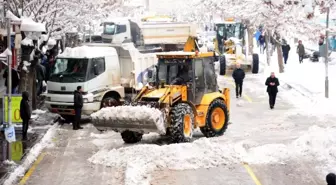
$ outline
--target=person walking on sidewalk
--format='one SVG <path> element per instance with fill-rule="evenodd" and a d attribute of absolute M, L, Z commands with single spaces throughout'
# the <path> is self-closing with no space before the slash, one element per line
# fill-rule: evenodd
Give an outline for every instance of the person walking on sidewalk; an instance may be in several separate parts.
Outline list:
<path fill-rule="evenodd" d="M 299 40 L 299 43 L 297 47 L 297 52 L 299 56 L 299 60 L 300 64 L 303 63 L 303 59 L 305 54 L 305 49 L 304 45 L 303 45 L 301 40 Z"/>
<path fill-rule="evenodd" d="M 235 82 L 236 90 L 236 96 L 237 98 L 242 96 L 243 81 L 245 77 L 245 73 L 243 69 L 241 69 L 241 67 L 239 63 L 236 66 L 236 68 L 233 72 L 232 76 Z"/>
<path fill-rule="evenodd" d="M 276 101 L 276 97 L 278 92 L 278 86 L 280 85 L 279 82 L 278 78 L 275 77 L 275 73 L 273 72 L 272 72 L 270 77 L 268 77 L 265 83 L 265 84 L 267 87 L 267 92 L 269 96 L 269 104 L 271 109 L 273 109 Z"/>
<path fill-rule="evenodd" d="M 79 86 L 78 85 L 77 90 L 74 91 L 74 100 L 75 116 L 75 120 L 73 124 L 73 130 L 83 129 L 83 127 L 80 127 L 81 113 L 83 105 L 82 88 L 83 87 Z"/>
<path fill-rule="evenodd" d="M 282 49 L 284 61 L 284 64 L 287 64 L 287 62 L 289 54 L 290 49 L 291 49 L 287 42 L 284 40 L 283 42 Z"/>
<path fill-rule="evenodd" d="M 22 92 L 22 99 L 20 103 L 20 115 L 23 122 L 22 123 L 22 130 L 23 128 L 22 136 L 22 140 L 27 140 L 27 133 L 29 125 L 29 121 L 31 117 L 31 111 L 29 103 L 29 93 L 27 91 L 23 91 L 25 92 Z"/>
<path fill-rule="evenodd" d="M 265 36 L 263 32 L 259 37 L 258 42 L 259 40 L 260 48 L 260 54 L 264 54 L 264 51 L 266 47 L 265 44 L 266 40 L 265 42 Z"/>

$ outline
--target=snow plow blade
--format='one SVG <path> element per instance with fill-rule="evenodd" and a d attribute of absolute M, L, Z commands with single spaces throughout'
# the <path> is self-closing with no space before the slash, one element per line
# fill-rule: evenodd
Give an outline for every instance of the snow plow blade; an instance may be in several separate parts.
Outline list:
<path fill-rule="evenodd" d="M 152 108 L 148 106 L 118 106 L 114 107 L 110 107 L 104 108 L 91 115 L 94 126 L 99 130 L 113 130 L 118 132 L 122 132 L 126 130 L 134 131 L 142 133 L 157 132 L 161 134 L 165 134 L 164 115 L 161 111 L 155 108 Z"/>

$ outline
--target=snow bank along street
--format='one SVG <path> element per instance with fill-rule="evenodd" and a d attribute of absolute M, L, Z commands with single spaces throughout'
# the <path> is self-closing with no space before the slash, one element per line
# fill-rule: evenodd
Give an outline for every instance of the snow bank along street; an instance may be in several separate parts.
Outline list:
<path fill-rule="evenodd" d="M 56 130 L 54 146 L 43 150 L 43 158 L 35 170 L 27 180 L 26 184 L 37 185 L 48 184 L 52 185 L 85 184 L 124 184 L 128 185 L 145 184 L 190 184 L 220 184 L 224 182 L 228 184 L 256 184 L 252 177 L 256 177 L 261 184 L 275 184 L 279 185 L 298 184 L 322 184 L 327 173 L 335 169 L 336 161 L 334 142 L 335 144 L 336 124 L 333 116 L 317 115 L 306 110 L 314 107 L 309 102 L 294 91 L 289 91 L 281 88 L 275 109 L 270 111 L 263 81 L 262 75 L 257 76 L 248 75 L 245 82 L 244 99 L 232 99 L 232 122 L 224 136 L 210 139 L 204 138 L 201 133 L 197 133 L 192 143 L 166 145 L 165 139 L 156 134 L 147 134 L 140 143 L 132 145 L 124 144 L 118 133 L 111 132 L 99 133 L 90 125 L 79 131 L 73 131 L 70 126 L 66 125 Z M 230 78 L 221 76 L 218 83 L 222 85 L 232 83 Z M 303 107 L 295 107 L 293 100 L 307 104 Z M 293 97 L 289 100 L 285 97 Z"/>

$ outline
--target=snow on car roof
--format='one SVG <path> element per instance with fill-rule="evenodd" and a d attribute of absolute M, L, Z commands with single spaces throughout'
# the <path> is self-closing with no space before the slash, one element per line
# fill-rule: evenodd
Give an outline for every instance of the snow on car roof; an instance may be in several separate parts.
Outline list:
<path fill-rule="evenodd" d="M 102 47 L 90 46 L 92 47 L 86 46 L 82 46 L 80 47 L 70 48 L 66 48 L 64 52 L 59 55 L 58 54 L 58 58 L 96 58 L 108 56 L 117 56 L 117 52 L 115 48 L 111 47 Z"/>

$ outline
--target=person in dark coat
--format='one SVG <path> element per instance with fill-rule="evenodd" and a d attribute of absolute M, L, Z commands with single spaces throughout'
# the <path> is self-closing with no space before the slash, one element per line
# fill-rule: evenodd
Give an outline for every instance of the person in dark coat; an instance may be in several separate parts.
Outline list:
<path fill-rule="evenodd" d="M 290 47 L 285 40 L 284 43 L 282 46 L 283 57 L 284 59 L 284 63 L 287 64 L 288 56 L 289 56 L 289 52 L 291 48 Z"/>
<path fill-rule="evenodd" d="M 258 41 L 259 39 L 260 49 L 260 53 L 263 54 L 265 49 L 265 38 L 264 34 L 262 34 L 260 35 Z"/>
<path fill-rule="evenodd" d="M 27 91 L 23 91 L 25 92 L 22 92 L 22 99 L 20 103 L 20 116 L 23 122 L 22 123 L 22 127 L 23 131 L 22 138 L 23 140 L 27 140 L 27 133 L 29 125 L 29 121 L 31 117 L 31 111 L 29 103 L 29 93 Z"/>
<path fill-rule="evenodd" d="M 19 84 L 19 80 L 20 81 L 18 72 L 14 69 L 12 68 L 11 74 L 12 78 L 12 87 L 11 91 L 13 95 L 14 94 L 16 93 L 16 90 Z M 9 92 L 8 89 L 8 69 L 6 69 L 3 75 L 4 80 L 5 78 L 5 84 L 7 94 Z"/>
<path fill-rule="evenodd" d="M 232 76 L 235 82 L 236 90 L 236 96 L 238 99 L 239 95 L 241 97 L 242 95 L 243 81 L 245 77 L 245 73 L 243 69 L 242 70 L 240 64 L 238 64 L 237 63 L 236 68 L 233 72 Z"/>
<path fill-rule="evenodd" d="M 83 127 L 80 127 L 81 113 L 83 105 L 82 88 L 83 87 L 79 86 L 78 85 L 77 90 L 74 91 L 74 100 L 75 116 L 75 120 L 73 124 L 73 130 L 83 129 Z"/>
<path fill-rule="evenodd" d="M 46 78 L 46 74 L 45 67 L 39 63 L 36 66 L 36 71 L 37 87 L 37 94 L 39 97 L 42 93 L 43 86 L 43 82 Z"/>
<path fill-rule="evenodd" d="M 327 185 L 336 185 L 336 175 L 333 173 L 329 173 L 326 177 L 326 179 Z"/>
<path fill-rule="evenodd" d="M 305 54 L 305 49 L 304 45 L 303 45 L 301 40 L 300 40 L 298 45 L 297 48 L 297 53 L 299 56 L 299 60 L 300 64 L 303 63 L 303 59 Z"/>
<path fill-rule="evenodd" d="M 272 72 L 270 77 L 268 77 L 265 83 L 266 87 L 267 85 L 267 90 L 269 97 L 269 104 L 271 109 L 273 109 L 276 101 L 276 97 L 278 92 L 278 87 L 280 84 L 278 78 L 276 78 L 274 72 Z"/>

